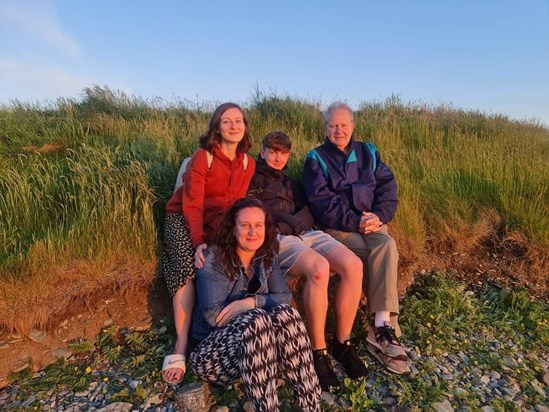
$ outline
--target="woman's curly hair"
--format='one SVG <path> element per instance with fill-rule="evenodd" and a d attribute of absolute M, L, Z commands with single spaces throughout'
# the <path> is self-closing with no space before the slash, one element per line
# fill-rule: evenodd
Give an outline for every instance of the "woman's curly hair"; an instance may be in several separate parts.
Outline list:
<path fill-rule="evenodd" d="M 220 125 L 222 115 L 228 110 L 233 108 L 237 109 L 241 112 L 245 126 L 244 136 L 237 146 L 237 153 L 247 153 L 250 149 L 252 145 L 252 139 L 249 131 L 248 120 L 246 115 L 242 108 L 236 104 L 231 102 L 227 102 L 222 104 L 215 109 L 210 119 L 208 130 L 199 139 L 199 146 L 207 151 L 212 152 L 214 146 L 221 144 Z"/>
<path fill-rule="evenodd" d="M 266 269 L 272 266 L 274 257 L 278 250 L 276 227 L 272 218 L 263 203 L 259 199 L 247 197 L 236 201 L 226 213 L 223 221 L 217 233 L 215 243 L 220 251 L 219 256 L 221 262 L 223 266 L 227 271 L 228 278 L 232 280 L 238 267 L 242 265 L 240 258 L 237 254 L 237 243 L 234 231 L 238 214 L 245 208 L 257 208 L 263 211 L 265 215 L 265 235 L 263 244 L 256 252 L 254 257 L 263 256 L 263 262 Z"/>

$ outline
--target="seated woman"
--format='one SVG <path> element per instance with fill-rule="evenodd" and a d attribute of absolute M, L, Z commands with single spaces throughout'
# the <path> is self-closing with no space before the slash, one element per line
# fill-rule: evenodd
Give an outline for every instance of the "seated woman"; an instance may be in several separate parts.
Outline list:
<path fill-rule="evenodd" d="M 225 213 L 235 200 L 244 197 L 255 169 L 255 162 L 246 154 L 252 144 L 246 115 L 238 105 L 228 102 L 217 107 L 211 117 L 208 130 L 199 138 L 199 148 L 191 158 L 184 176 L 184 185 L 180 186 L 167 204 L 164 231 L 164 252 L 162 261 L 164 276 L 172 301 L 177 339 L 173 353 L 165 357 L 162 372 L 163 379 L 168 383 L 177 384 L 181 382 L 186 369 L 185 356 L 189 352 L 188 339 L 195 294 L 194 282 L 196 267 L 202 267 L 204 259 L 203 253 L 221 223 Z"/>
<path fill-rule="evenodd" d="M 293 388 L 297 404 L 304 411 L 320 411 L 321 388 L 313 366 L 311 348 L 304 325 L 298 312 L 289 305 L 291 294 L 279 267 L 278 258 L 275 252 L 276 236 L 274 224 L 261 201 L 251 198 L 237 200 L 228 211 L 220 227 L 216 244 L 205 251 L 206 259 L 205 264 L 197 273 L 196 283 L 197 297 L 192 324 L 192 339 L 199 342 L 190 356 L 190 363 L 195 374 L 203 380 L 211 383 L 230 384 L 241 378 L 246 394 L 253 402 L 257 411 L 279 411 L 276 383 L 278 367 L 282 371 Z"/>

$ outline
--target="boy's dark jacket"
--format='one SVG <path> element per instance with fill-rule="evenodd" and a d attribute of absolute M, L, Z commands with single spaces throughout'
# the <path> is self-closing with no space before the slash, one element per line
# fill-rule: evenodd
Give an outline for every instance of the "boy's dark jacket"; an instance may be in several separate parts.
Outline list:
<path fill-rule="evenodd" d="M 256 165 L 255 173 L 253 176 L 248 191 L 248 195 L 259 199 L 266 205 L 274 220 L 277 226 L 279 233 L 283 235 L 293 235 L 298 236 L 314 226 L 314 219 L 308 207 L 303 189 L 299 183 L 293 179 L 285 175 L 286 167 L 282 170 L 277 170 L 272 168 L 267 165 L 264 159 L 259 156 Z"/>

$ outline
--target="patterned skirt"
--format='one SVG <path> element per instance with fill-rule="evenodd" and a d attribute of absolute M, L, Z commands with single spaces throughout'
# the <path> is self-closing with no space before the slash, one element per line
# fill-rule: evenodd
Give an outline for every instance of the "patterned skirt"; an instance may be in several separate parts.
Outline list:
<path fill-rule="evenodd" d="M 196 269 L 194 263 L 194 251 L 190 237 L 190 233 L 183 215 L 175 213 L 171 213 L 165 215 L 164 228 L 164 249 L 162 263 L 164 278 L 169 292 L 172 297 L 176 294 L 177 290 L 184 286 L 189 279 L 194 281 L 196 274 Z"/>

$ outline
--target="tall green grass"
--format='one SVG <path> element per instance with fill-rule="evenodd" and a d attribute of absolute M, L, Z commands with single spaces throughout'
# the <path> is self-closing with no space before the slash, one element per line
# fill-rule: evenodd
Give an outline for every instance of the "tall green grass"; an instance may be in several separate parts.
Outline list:
<path fill-rule="evenodd" d="M 35 279 L 53 284 L 48 298 L 41 288 L 43 299 L 55 297 L 55 275 L 44 280 L 44 273 L 54 274 L 61 268 L 71 269 L 77 261 L 98 269 L 96 275 L 138 262 L 154 263 L 157 259 L 165 204 L 171 195 L 179 163 L 196 148 L 199 135 L 205 131 L 213 104 L 181 101 L 146 100 L 95 86 L 84 90 L 80 98 L 33 104 L 18 101 L 0 106 L 0 279 L 10 281 L 10 292 L 18 281 L 31 294 Z M 409 261 L 417 260 L 424 250 L 439 243 L 451 248 L 467 251 L 485 237 L 521 239 L 526 248 L 544 251 L 549 245 L 548 183 L 549 179 L 549 130 L 536 123 L 512 121 L 503 116 L 490 116 L 442 105 L 405 104 L 393 97 L 383 102 L 364 102 L 355 113 L 356 135 L 377 145 L 383 158 L 397 176 L 401 203 L 392 228 L 403 256 Z M 262 136 L 273 130 L 283 130 L 292 137 L 295 144 L 288 172 L 299 179 L 306 152 L 324 141 L 321 103 L 257 92 L 246 106 L 255 143 L 251 154 L 257 154 Z M 0 312 L 17 303 L 17 298 L 6 289 L 0 291 Z M 2 316 L 3 325 L 12 328 L 14 323 Z"/>

